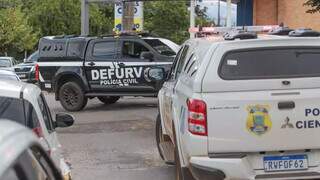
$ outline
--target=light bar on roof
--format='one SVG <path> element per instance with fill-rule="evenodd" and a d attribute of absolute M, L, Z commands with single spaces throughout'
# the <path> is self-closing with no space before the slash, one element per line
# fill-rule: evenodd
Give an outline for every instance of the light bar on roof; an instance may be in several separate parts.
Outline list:
<path fill-rule="evenodd" d="M 224 33 L 236 30 L 245 30 L 251 32 L 269 32 L 269 31 L 280 27 L 277 25 L 266 25 L 264 26 L 239 26 L 230 28 L 226 27 L 202 27 L 202 29 L 203 30 L 199 31 L 199 28 L 195 27 L 193 28 L 189 28 L 189 32 L 194 33 L 216 33 L 216 34 L 220 33 Z"/>

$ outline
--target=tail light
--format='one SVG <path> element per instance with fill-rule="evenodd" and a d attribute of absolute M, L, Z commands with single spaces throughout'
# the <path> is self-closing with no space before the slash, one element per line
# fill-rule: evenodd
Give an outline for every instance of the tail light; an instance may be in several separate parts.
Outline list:
<path fill-rule="evenodd" d="M 35 66 L 35 80 L 38 81 L 39 81 L 39 66 L 37 63 Z"/>
<path fill-rule="evenodd" d="M 207 115 L 206 104 L 204 101 L 200 100 L 192 99 L 188 99 L 187 103 L 188 109 L 188 128 L 189 132 L 195 135 L 206 136 L 207 136 L 208 132 L 207 131 Z"/>
<path fill-rule="evenodd" d="M 33 128 L 32 130 L 39 138 L 44 137 L 43 131 L 42 131 L 41 127 L 35 127 L 37 128 Z"/>

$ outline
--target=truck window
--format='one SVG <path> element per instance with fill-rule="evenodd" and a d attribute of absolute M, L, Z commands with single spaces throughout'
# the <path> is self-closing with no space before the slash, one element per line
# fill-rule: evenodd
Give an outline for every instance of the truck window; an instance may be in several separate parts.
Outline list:
<path fill-rule="evenodd" d="M 106 58 L 114 58 L 115 54 L 115 50 L 116 42 L 114 41 L 107 41 L 103 42 L 98 42 L 94 44 L 93 51 L 93 56 L 97 57 Z"/>
<path fill-rule="evenodd" d="M 260 79 L 283 78 L 306 77 L 320 77 L 320 48 L 285 48 L 277 47 L 276 48 L 268 49 L 262 48 L 228 52 L 223 58 L 220 65 L 219 71 L 220 77 L 227 80 L 250 79 Z"/>
<path fill-rule="evenodd" d="M 145 46 L 138 42 L 130 41 L 124 41 L 122 45 L 122 57 L 127 58 L 139 58 L 140 60 L 140 56 L 142 52 L 147 52 L 149 51 Z"/>
<path fill-rule="evenodd" d="M 144 39 L 144 41 L 148 44 L 160 54 L 162 55 L 169 56 L 175 56 L 176 54 L 171 48 L 162 42 L 158 39 Z"/>

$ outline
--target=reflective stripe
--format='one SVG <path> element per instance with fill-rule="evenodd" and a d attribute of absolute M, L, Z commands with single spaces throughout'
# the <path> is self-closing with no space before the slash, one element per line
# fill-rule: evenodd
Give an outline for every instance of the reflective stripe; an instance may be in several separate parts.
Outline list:
<path fill-rule="evenodd" d="M 83 62 L 38 62 L 37 64 L 41 67 L 50 66 L 83 66 Z"/>

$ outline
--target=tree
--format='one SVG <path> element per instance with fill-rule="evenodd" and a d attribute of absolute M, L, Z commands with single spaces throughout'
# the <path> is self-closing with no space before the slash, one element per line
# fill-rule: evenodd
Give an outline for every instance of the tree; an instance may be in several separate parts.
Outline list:
<path fill-rule="evenodd" d="M 22 3 L 23 3 L 24 11 L 28 13 L 30 21 L 34 28 L 38 29 L 40 32 L 40 36 L 72 34 L 80 34 L 80 23 L 81 5 L 80 0 L 23 0 Z M 92 35 L 98 35 L 112 32 L 113 22 L 110 18 L 113 17 L 113 6 L 108 5 L 104 5 L 90 4 L 90 29 Z"/>
<path fill-rule="evenodd" d="M 315 13 L 320 12 L 320 0 L 308 0 L 303 4 L 306 6 L 308 6 L 312 9 L 307 10 L 307 13 Z"/>
<path fill-rule="evenodd" d="M 0 52 L 1 54 L 5 54 L 9 51 L 13 49 L 17 51 L 22 52 L 25 50 L 29 50 L 33 49 L 37 41 L 37 33 L 33 31 L 33 28 L 28 24 L 28 20 L 25 16 L 25 15 L 18 6 L 17 8 L 14 7 L 10 7 L 8 8 L 4 8 L 0 9 Z"/>

